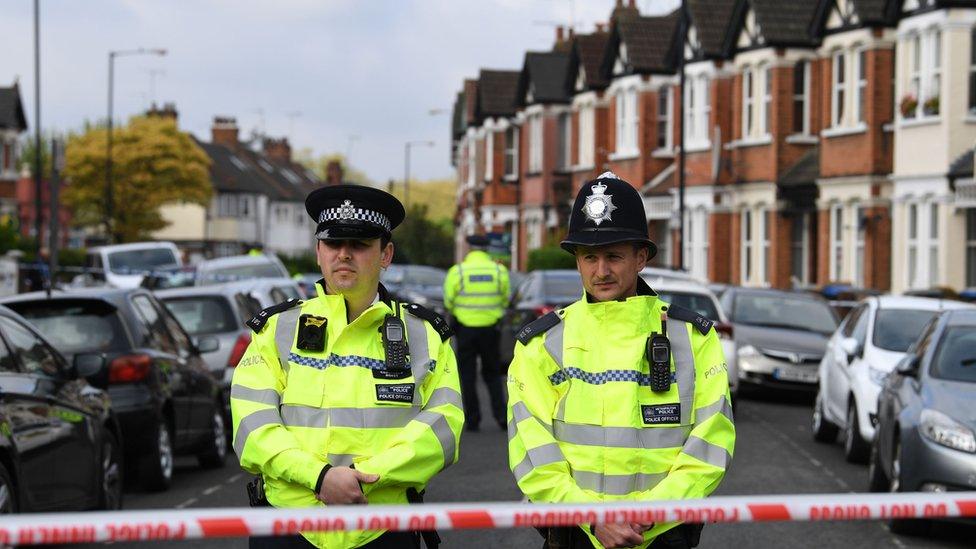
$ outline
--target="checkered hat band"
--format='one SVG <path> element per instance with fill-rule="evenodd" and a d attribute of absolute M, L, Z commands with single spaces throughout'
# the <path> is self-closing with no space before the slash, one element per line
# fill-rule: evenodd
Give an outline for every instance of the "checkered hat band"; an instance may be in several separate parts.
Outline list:
<path fill-rule="evenodd" d="M 554 385 L 558 385 L 569 379 L 576 379 L 588 384 L 601 385 L 611 382 L 626 382 L 637 383 L 642 386 L 651 386 L 651 381 L 650 376 L 637 371 L 629 370 L 609 370 L 602 372 L 589 372 L 573 367 L 567 367 L 549 376 L 550 382 Z M 676 376 L 672 372 L 672 383 L 676 381 Z"/>
<path fill-rule="evenodd" d="M 391 223 L 388 217 L 378 212 L 362 208 L 345 206 L 341 207 L 329 208 L 322 210 L 319 216 L 318 223 L 323 223 L 331 221 L 336 221 L 353 220 L 370 223 L 381 227 L 388 231 L 392 230 Z"/>

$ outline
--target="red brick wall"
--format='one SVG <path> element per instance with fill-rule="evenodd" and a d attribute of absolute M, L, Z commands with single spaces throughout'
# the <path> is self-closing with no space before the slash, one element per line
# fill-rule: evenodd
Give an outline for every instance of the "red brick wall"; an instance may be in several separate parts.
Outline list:
<path fill-rule="evenodd" d="M 866 228 L 865 241 L 866 264 L 865 269 L 865 284 L 873 288 L 886 291 L 890 289 L 891 281 L 891 217 L 889 208 L 884 206 L 877 206 L 866 210 L 869 220 Z"/>
<path fill-rule="evenodd" d="M 769 283 L 776 288 L 790 288 L 792 250 L 791 243 L 792 220 L 781 212 L 768 211 L 770 227 L 770 250 Z"/>
<path fill-rule="evenodd" d="M 830 212 L 826 209 L 822 209 L 817 212 L 818 219 L 816 244 L 817 250 L 817 266 L 815 271 L 816 285 L 822 285 L 827 284 L 830 280 L 830 269 L 829 241 L 830 231 Z"/>
<path fill-rule="evenodd" d="M 731 283 L 730 259 L 732 244 L 732 213 L 714 213 L 710 215 L 708 241 L 709 245 L 708 254 L 708 276 L 711 281 L 722 283 Z"/>
<path fill-rule="evenodd" d="M 728 255 L 728 265 L 731 283 L 737 285 L 742 283 L 741 278 L 740 260 L 741 254 L 741 243 L 739 238 L 741 227 L 741 214 L 737 212 L 730 214 L 730 230 L 728 235 L 730 252 Z"/>

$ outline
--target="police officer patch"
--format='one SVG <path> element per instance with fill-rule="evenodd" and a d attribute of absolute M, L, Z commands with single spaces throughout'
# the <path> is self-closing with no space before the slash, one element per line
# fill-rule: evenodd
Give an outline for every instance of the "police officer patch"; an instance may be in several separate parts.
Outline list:
<path fill-rule="evenodd" d="M 393 402 L 412 403 L 414 398 L 415 384 L 410 383 L 406 384 L 379 384 L 375 386 L 376 390 L 376 400 L 382 402 Z"/>
<path fill-rule="evenodd" d="M 679 424 L 681 416 L 680 403 L 672 403 L 674 404 L 651 405 L 641 405 L 641 411 L 644 424 L 649 425 L 672 424 Z"/>

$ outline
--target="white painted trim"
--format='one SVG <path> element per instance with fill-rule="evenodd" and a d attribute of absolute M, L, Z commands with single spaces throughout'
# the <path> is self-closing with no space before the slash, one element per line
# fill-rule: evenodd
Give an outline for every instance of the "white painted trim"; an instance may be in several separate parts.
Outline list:
<path fill-rule="evenodd" d="M 868 132 L 866 124 L 861 123 L 856 126 L 848 127 L 835 127 L 824 129 L 820 135 L 824 138 L 829 138 L 859 134 Z"/>
<path fill-rule="evenodd" d="M 733 149 L 767 145 L 772 144 L 772 136 L 767 134 L 767 135 L 756 138 L 735 140 L 730 142 L 725 145 L 727 149 Z"/>
<path fill-rule="evenodd" d="M 795 144 L 809 144 L 814 145 L 819 143 L 819 138 L 816 136 L 808 134 L 793 134 L 786 137 L 785 140 L 786 143 Z"/>
<path fill-rule="evenodd" d="M 651 152 L 651 158 L 674 158 L 675 154 L 675 151 L 665 148 L 658 148 Z M 690 152 L 689 150 L 685 152 Z"/>
<path fill-rule="evenodd" d="M 928 126 L 941 124 L 942 121 L 941 116 L 927 117 L 920 117 L 909 119 L 899 118 L 896 128 L 900 129 L 906 129 L 924 126 Z"/>
<path fill-rule="evenodd" d="M 629 160 L 636 159 L 640 157 L 640 151 L 627 151 L 623 153 L 613 153 L 608 156 L 608 160 L 613 161 L 624 161 Z"/>

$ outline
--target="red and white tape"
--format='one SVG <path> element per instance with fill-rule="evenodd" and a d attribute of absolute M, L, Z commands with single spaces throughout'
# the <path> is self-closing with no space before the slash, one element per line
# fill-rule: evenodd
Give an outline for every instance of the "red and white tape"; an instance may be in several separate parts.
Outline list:
<path fill-rule="evenodd" d="M 577 504 L 536 504 L 514 503 L 464 504 L 428 504 L 420 506 L 352 506 L 302 509 L 242 508 L 201 509 L 10 515 L 0 519 L 0 545 L 27 545 L 111 541 L 173 540 L 276 535 L 291 535 L 303 531 L 462 529 L 483 529 L 627 522 L 737 522 L 859 520 L 901 518 L 943 518 L 976 517 L 976 492 L 942 493 L 836 494 L 761 496 L 721 496 L 695 500 Z"/>

